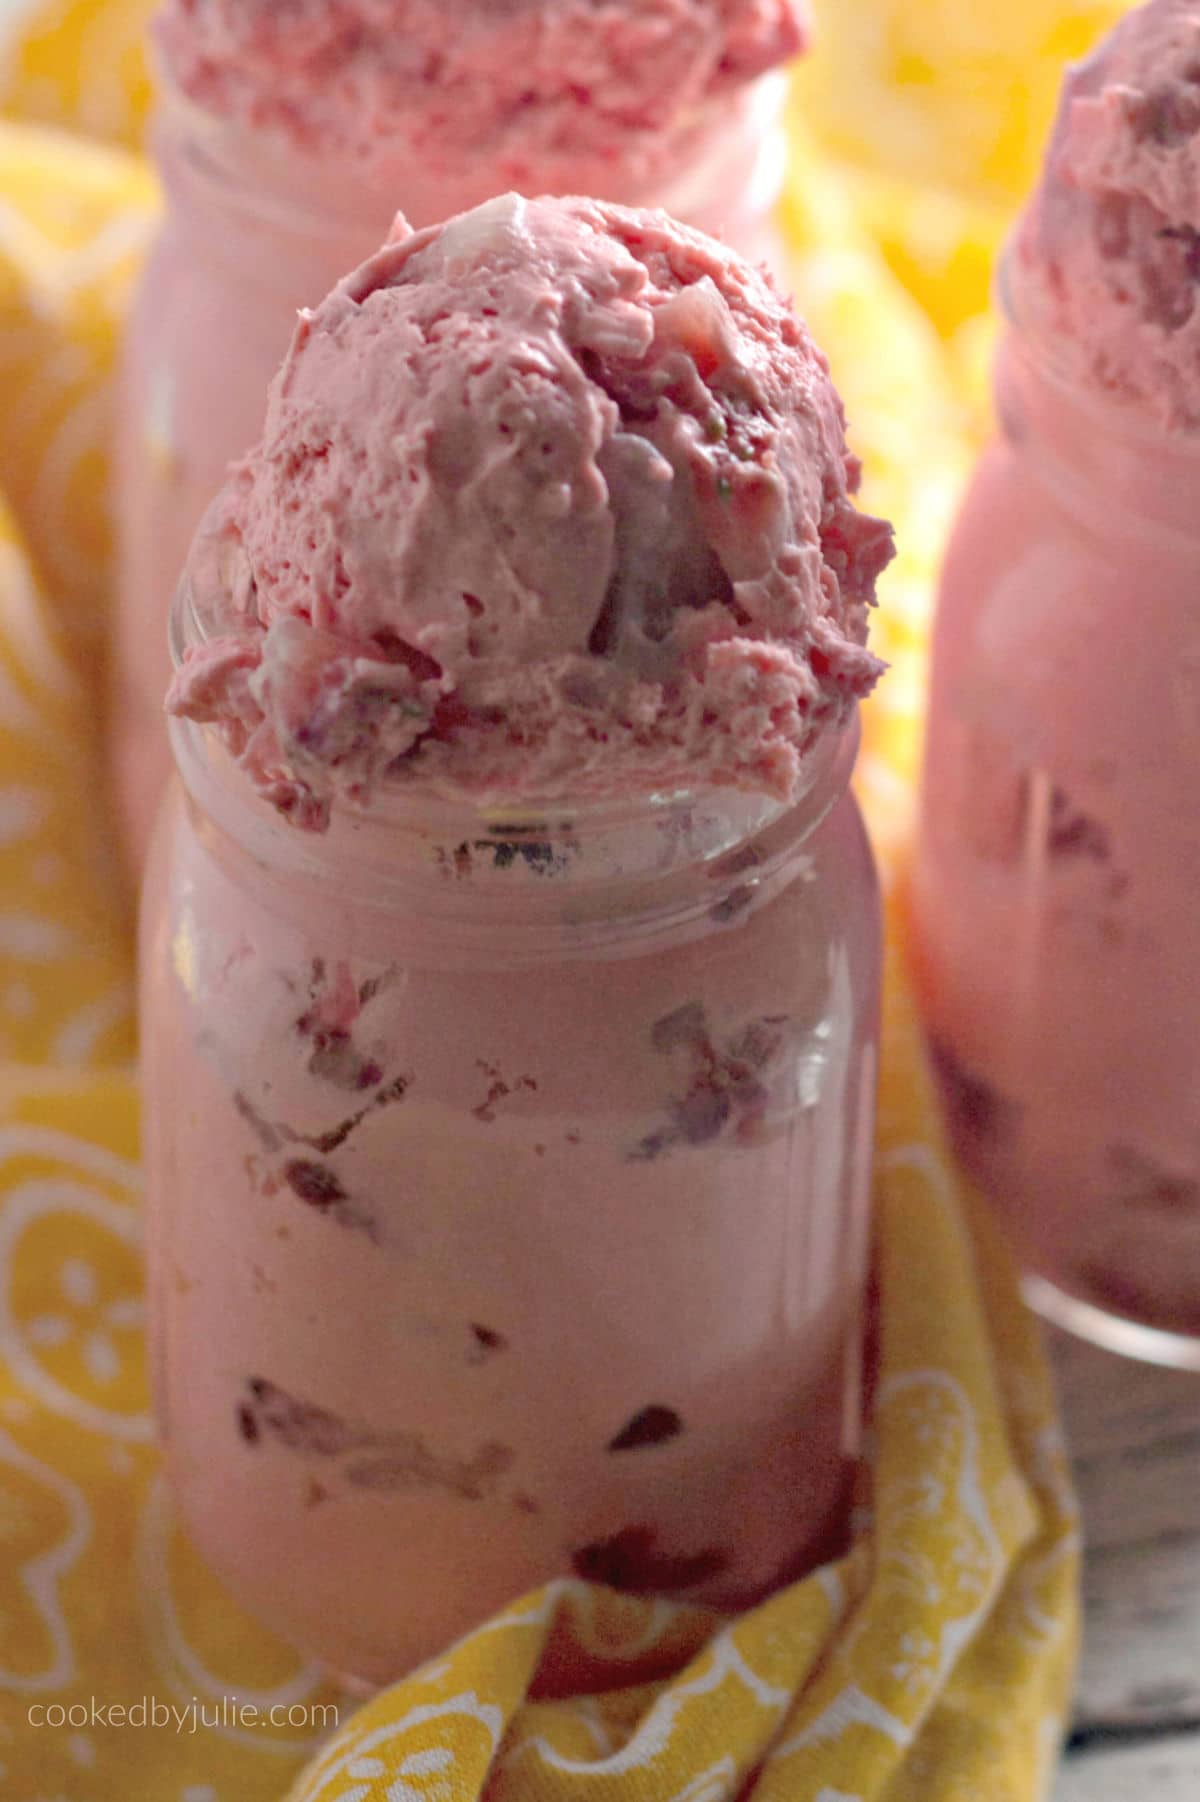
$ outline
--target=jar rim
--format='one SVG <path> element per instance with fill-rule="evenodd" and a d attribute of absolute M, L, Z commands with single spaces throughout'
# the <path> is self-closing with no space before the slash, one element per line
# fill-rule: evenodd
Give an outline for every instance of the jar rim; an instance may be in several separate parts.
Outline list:
<path fill-rule="evenodd" d="M 812 795 L 823 791 L 832 772 L 843 771 L 837 779 L 844 788 L 853 768 L 861 731 L 857 704 L 843 721 L 815 724 L 809 745 L 801 754 L 801 775 L 793 793 L 785 797 L 731 783 L 663 790 L 643 790 L 617 798 L 548 794 L 510 803 L 475 802 L 459 790 L 413 781 L 381 782 L 367 807 L 359 807 L 340 797 L 334 809 L 365 827 L 396 825 L 441 817 L 450 831 L 472 822 L 490 831 L 492 824 L 503 825 L 510 835 L 519 829 L 542 830 L 548 816 L 565 830 L 615 828 L 621 821 L 657 812 L 661 817 L 704 798 L 725 797 L 732 808 L 738 796 L 757 813 L 754 830 L 795 810 L 801 810 Z M 206 618 L 197 605 L 195 591 L 186 566 L 173 595 L 167 634 L 172 670 L 179 672 L 188 653 L 225 635 L 229 627 Z M 180 751 L 198 735 L 220 743 L 219 728 L 175 717 L 170 721 L 176 765 L 181 763 Z M 203 537 L 222 502 L 218 495 L 202 520 L 195 538 Z M 255 793 L 248 777 L 238 772 L 248 796 Z M 847 742 L 853 746 L 848 765 L 842 770 Z M 297 838 L 310 836 L 289 825 L 286 830 Z M 234 764 L 231 754 L 221 745 L 222 754 Z"/>
<path fill-rule="evenodd" d="M 1164 439 L 1169 440 L 1173 454 L 1200 456 L 1200 434 L 1171 429 L 1134 401 L 1107 396 L 1071 369 L 1056 351 L 1052 335 L 1039 329 L 1030 309 L 1021 307 L 1020 248 L 1022 224 L 1019 220 L 1008 236 L 997 265 L 992 292 L 1002 322 L 1019 343 L 1021 356 L 1038 378 L 1053 386 L 1075 410 L 1095 420 L 1110 436 L 1125 437 L 1130 443 L 1151 448 L 1160 456 Z"/>
<path fill-rule="evenodd" d="M 515 803 L 479 802 L 412 782 L 381 783 L 367 807 L 338 799 L 333 815 L 352 824 L 355 832 L 387 832 L 415 828 L 449 842 L 474 834 L 495 838 L 543 840 L 614 829 L 651 815 L 664 819 L 702 803 L 745 815 L 749 830 L 758 830 L 792 813 L 801 814 L 834 778 L 838 790 L 847 785 L 858 752 L 861 726 L 857 713 L 843 724 L 823 727 L 802 763 L 807 779 L 787 798 L 727 783 L 700 787 L 649 789 L 617 797 L 529 797 Z M 264 802 L 221 740 L 217 728 L 173 717 L 169 723 L 177 768 L 183 765 L 179 747 L 203 744 L 233 766 L 247 803 Z M 301 832 L 270 809 L 291 839 L 322 842 L 326 835 Z"/>
<path fill-rule="evenodd" d="M 353 158 L 355 179 L 347 183 L 344 161 L 336 162 L 336 179 L 331 179 L 330 160 L 296 143 L 275 127 L 257 127 L 208 109 L 182 88 L 156 50 L 158 81 L 155 132 L 161 143 L 175 135 L 191 165 L 249 207 L 244 173 L 252 158 L 260 163 L 267 190 L 278 183 L 280 194 L 256 197 L 251 211 L 277 228 L 299 233 L 341 227 L 350 238 L 369 216 L 373 226 L 401 210 L 417 228 L 454 215 L 492 197 L 496 181 L 480 178 L 476 162 L 430 186 L 411 179 L 412 158 L 399 132 L 378 159 Z M 781 197 L 787 173 L 782 118 L 788 87 L 787 71 L 772 69 L 740 89 L 712 95 L 673 131 L 666 164 L 640 176 L 633 165 L 613 163 L 613 180 L 602 182 L 599 198 L 630 205 L 655 204 L 682 218 L 710 204 L 710 189 L 728 184 L 731 163 L 730 144 L 718 128 L 726 121 L 745 147 L 744 180 L 751 212 L 767 216 Z M 529 191 L 568 192 L 555 175 L 562 159 Z M 413 195 L 431 194 L 433 205 L 415 205 Z"/>
<path fill-rule="evenodd" d="M 805 872 L 808 843 L 847 796 L 860 734 L 857 718 L 829 737 L 808 791 L 787 803 L 730 789 L 643 796 L 634 801 L 555 811 L 549 817 L 500 820 L 450 808 L 408 791 L 389 817 L 334 809 L 327 834 L 298 832 L 252 789 L 213 730 L 173 718 L 169 727 L 181 786 L 194 827 L 207 841 L 209 854 L 243 873 L 233 879 L 272 884 L 284 914 L 305 910 L 314 891 L 328 896 L 324 903 L 360 913 L 421 917 L 423 936 L 440 947 L 505 946 L 505 958 L 535 966 L 547 956 L 604 956 L 606 946 L 646 949 L 742 922 Z M 204 755 L 205 735 L 216 757 Z"/>
<path fill-rule="evenodd" d="M 448 939 L 475 932 L 482 913 L 535 953 L 541 933 L 596 944 L 641 917 L 648 941 L 699 921 L 729 896 L 748 909 L 758 906 L 784 869 L 797 872 L 803 847 L 847 792 L 857 754 L 861 726 L 856 708 L 845 721 L 815 727 L 793 792 L 786 797 L 729 785 L 638 791 L 600 798 L 561 796 L 496 803 L 441 791 L 417 780 L 382 781 L 365 804 L 337 799 L 321 832 L 302 831 L 258 791 L 219 727 L 173 716 L 169 724 L 172 751 L 183 788 L 206 832 L 242 861 L 287 879 L 298 890 L 335 884 L 340 903 L 370 909 L 419 906 L 437 916 Z M 171 652 L 178 666 L 192 627 L 194 644 L 209 636 L 186 572 L 172 608 Z M 564 904 L 575 920 L 568 931 Z"/>

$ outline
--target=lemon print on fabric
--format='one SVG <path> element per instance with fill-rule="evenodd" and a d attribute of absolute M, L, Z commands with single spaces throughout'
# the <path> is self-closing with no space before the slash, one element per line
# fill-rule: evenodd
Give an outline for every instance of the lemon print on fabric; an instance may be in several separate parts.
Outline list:
<path fill-rule="evenodd" d="M 91 1536 L 90 1512 L 82 1493 L 64 1477 L 26 1452 L 8 1433 L 0 1429 L 0 1689 L 31 1697 L 56 1691 L 74 1676 L 75 1656 L 60 1589 L 62 1578 L 76 1565 Z"/>
<path fill-rule="evenodd" d="M 133 1043 L 131 961 L 124 911 L 98 784 L 97 698 L 68 665 L 55 627 L 14 524 L 0 503 L 0 863 L 0 1058 L 35 1064 L 52 1063 L 66 1069 L 127 1060 Z"/>
<path fill-rule="evenodd" d="M 152 231 L 156 210 L 156 187 L 141 161 L 61 134 L 0 122 L 0 389 L 4 397 L 4 429 L 0 437 L 0 489 L 17 516 L 45 589 L 63 624 L 67 649 L 81 670 L 95 663 L 109 617 L 112 539 L 109 502 L 109 461 L 115 368 L 126 297 Z"/>
<path fill-rule="evenodd" d="M 850 206 L 880 245 L 889 263 L 948 337 L 988 308 L 994 267 L 1017 209 L 1037 178 L 1066 63 L 1083 55 L 1128 7 L 1119 0 L 1018 0 L 1001 7 L 950 0 L 858 0 L 819 7 L 819 48 L 796 74 L 792 118 L 844 162 Z"/>
<path fill-rule="evenodd" d="M 155 0 L 8 0 L 11 22 L 0 13 L 0 111 L 60 126 L 129 147 L 140 145 L 151 100 L 151 80 L 145 48 L 145 28 L 155 8 Z"/>
<path fill-rule="evenodd" d="M 128 1161 L 17 1114 L 12 1106 L 0 1106 L 0 1178 L 4 1203 L 0 1215 L 0 1348 L 12 1392 L 63 1422 L 127 1446 L 147 1444 L 151 1436 L 145 1373 L 140 1211 L 135 1202 L 136 1169 Z"/>
<path fill-rule="evenodd" d="M 89 1186 L 64 1180 L 33 1179 L 11 1186 L 0 1228 L 0 1270 L 9 1289 L 0 1299 L 0 1321 L 11 1371 L 44 1405 L 82 1425 L 124 1440 L 147 1441 L 151 1436 L 144 1368 L 142 1276 L 137 1215 L 109 1202 Z"/>
<path fill-rule="evenodd" d="M 843 0 L 818 7 L 819 45 L 797 75 L 797 94 L 809 121 L 825 146 L 848 160 L 1008 209 L 1018 202 L 1036 177 L 1066 62 L 1082 56 L 1129 7 L 1123 0 L 1013 0 L 1001 7 L 954 0 Z"/>
<path fill-rule="evenodd" d="M 213 1730 L 229 1748 L 251 1749 L 258 1756 L 301 1758 L 315 1750 L 320 1735 L 310 1723 L 289 1725 L 286 1711 L 295 1706 L 297 1723 L 306 1704 L 327 1703 L 348 1713 L 342 1691 L 326 1681 L 321 1673 L 237 1608 L 192 1546 L 173 1508 L 167 1486 L 161 1474 L 150 1486 L 138 1530 L 138 1584 L 155 1682 L 164 1692 L 182 1698 L 196 1697 L 211 1709 L 217 1709 L 223 1697 L 234 1696 L 263 1710 L 269 1719 L 252 1729 L 235 1720 L 223 1720 Z M 271 1709 L 284 1710 L 275 1724 Z"/>

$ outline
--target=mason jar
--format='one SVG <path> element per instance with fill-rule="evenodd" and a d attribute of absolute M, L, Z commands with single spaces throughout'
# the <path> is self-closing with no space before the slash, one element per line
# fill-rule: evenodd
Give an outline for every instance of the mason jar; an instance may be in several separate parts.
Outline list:
<path fill-rule="evenodd" d="M 286 350 L 299 307 L 316 304 L 385 240 L 398 206 L 415 228 L 434 223 L 488 199 L 494 174 L 484 166 L 458 182 L 370 183 L 360 173 L 298 153 L 292 145 L 213 116 L 166 84 L 152 143 L 167 197 L 164 220 L 136 293 L 124 344 L 117 432 L 119 574 L 110 733 L 114 790 L 131 868 L 139 872 L 170 761 L 161 705 L 170 672 L 166 643 L 167 614 L 192 536 L 233 459 L 245 452 L 261 431 L 265 391 Z M 787 79 L 778 72 L 710 105 L 680 136 L 672 164 L 651 192 L 622 174 L 619 160 L 608 177 L 593 169 L 588 180 L 597 197 L 636 205 L 655 204 L 729 242 L 755 260 L 777 260 L 774 215 L 783 183 L 785 156 L 781 110 Z"/>
<path fill-rule="evenodd" d="M 506 815 L 470 813 L 398 786 L 361 812 L 339 804 L 324 835 L 297 830 L 259 798 L 211 728 L 171 722 L 178 774 L 155 836 L 143 917 L 143 1044 L 152 1369 L 169 1476 L 196 1544 L 235 1595 L 279 1633 L 338 1672 L 369 1682 L 393 1678 L 534 1585 L 566 1572 L 627 1589 L 739 1608 L 822 1557 L 837 1537 L 858 1436 L 861 1311 L 867 1255 L 881 945 L 877 877 L 849 782 L 857 728 L 821 739 L 793 804 L 724 790 Z"/>
<path fill-rule="evenodd" d="M 1200 1368 L 1200 1011 L 1194 1001 L 1200 957 L 1200 609 L 1200 444 L 1072 382 L 1016 306 L 1006 273 L 1007 332 L 997 364 L 999 439 L 980 465 L 950 547 L 937 617 L 919 843 L 912 880 L 924 1003 L 960 1154 L 995 1203 L 1031 1273 L 1030 1298 L 1063 1325 L 1129 1354 Z"/>

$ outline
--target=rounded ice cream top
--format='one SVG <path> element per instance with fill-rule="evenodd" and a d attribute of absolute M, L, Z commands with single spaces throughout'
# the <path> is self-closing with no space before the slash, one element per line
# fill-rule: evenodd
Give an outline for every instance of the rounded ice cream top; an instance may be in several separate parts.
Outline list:
<path fill-rule="evenodd" d="M 1069 74 L 1042 181 L 1021 226 L 1012 273 L 1015 305 L 1022 322 L 1051 341 L 1055 359 L 1068 374 L 1120 402 L 1132 403 L 1179 429 L 1200 430 L 1200 0 L 1152 0 L 1123 19 L 1092 55 Z"/>
<path fill-rule="evenodd" d="M 663 146 L 689 130 L 708 101 L 781 64 L 805 48 L 808 0 L 451 0 L 165 0 L 156 25 L 160 52 L 173 81 L 196 102 L 217 115 L 281 134 L 299 149 L 350 156 L 367 165 L 404 156 L 434 183 L 485 162 L 497 187 L 576 191 L 585 173 L 613 164 L 628 172 L 652 166 Z"/>
<path fill-rule="evenodd" d="M 842 409 L 823 355 L 765 273 L 669 216 L 576 199 L 527 201 L 511 194 L 420 234 L 404 231 L 302 320 L 270 396 L 263 441 L 236 467 L 195 542 L 184 584 L 205 643 L 191 649 L 168 698 L 171 712 L 220 725 L 257 786 L 298 823 L 322 827 L 336 798 L 365 802 L 385 778 L 484 803 L 595 798 L 725 783 L 788 798 L 818 733 L 844 721 L 883 667 L 864 646 L 877 577 L 893 555 L 891 527 L 855 509 L 859 467 L 847 450 Z"/>

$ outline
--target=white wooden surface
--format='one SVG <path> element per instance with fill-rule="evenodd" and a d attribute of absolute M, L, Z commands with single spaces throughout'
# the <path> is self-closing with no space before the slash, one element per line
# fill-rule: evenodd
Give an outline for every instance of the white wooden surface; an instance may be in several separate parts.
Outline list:
<path fill-rule="evenodd" d="M 1054 1802 L 1200 1802 L 1200 1377 L 1135 1365 L 1054 1334 L 1052 1343 L 1083 1507 L 1087 1555 L 1085 1570 L 1085 1644 L 1074 1737 L 1060 1776 Z"/>

